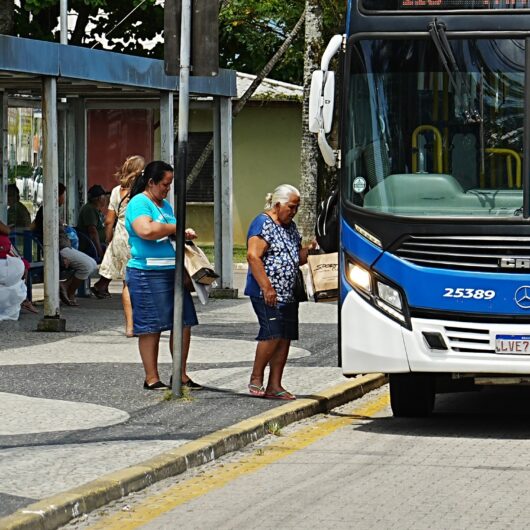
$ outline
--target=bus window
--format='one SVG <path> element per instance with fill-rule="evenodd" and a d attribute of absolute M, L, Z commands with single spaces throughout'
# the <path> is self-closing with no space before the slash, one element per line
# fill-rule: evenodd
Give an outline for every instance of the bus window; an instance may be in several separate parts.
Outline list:
<path fill-rule="evenodd" d="M 346 198 L 356 206 L 397 215 L 412 216 L 513 216 L 519 214 L 522 203 L 523 126 L 524 104 L 524 41 L 503 39 L 461 39 L 449 41 L 456 63 L 450 71 L 445 70 L 433 41 L 426 39 L 411 40 L 366 40 L 358 42 L 352 50 L 343 147 L 343 170 Z"/>

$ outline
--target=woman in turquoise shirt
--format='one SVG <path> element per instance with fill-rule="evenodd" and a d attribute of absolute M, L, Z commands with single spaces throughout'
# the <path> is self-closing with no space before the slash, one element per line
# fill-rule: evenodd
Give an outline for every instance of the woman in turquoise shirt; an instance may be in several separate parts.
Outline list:
<path fill-rule="evenodd" d="M 174 284 L 175 251 L 170 239 L 176 233 L 176 220 L 171 205 L 166 199 L 173 180 L 173 167 L 162 161 L 155 161 L 148 164 L 133 184 L 126 212 L 125 226 L 129 235 L 129 244 L 131 248 L 131 258 L 128 263 L 126 273 L 126 282 L 129 289 L 133 312 L 133 333 L 139 336 L 139 349 L 145 372 L 144 390 L 164 390 L 170 387 L 161 382 L 158 372 L 158 354 L 161 331 L 173 330 Z M 198 324 L 195 308 L 189 291 L 184 288 L 182 374 L 182 385 L 192 389 L 201 389 L 202 387 L 190 379 L 185 371 L 191 336 L 191 327 Z M 188 229 L 185 234 L 186 239 L 196 238 L 194 230 Z"/>

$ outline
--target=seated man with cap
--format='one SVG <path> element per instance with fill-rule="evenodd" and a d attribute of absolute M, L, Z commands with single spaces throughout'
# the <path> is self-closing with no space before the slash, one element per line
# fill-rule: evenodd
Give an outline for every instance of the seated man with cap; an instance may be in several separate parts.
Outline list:
<path fill-rule="evenodd" d="M 105 235 L 103 211 L 107 208 L 109 192 L 107 192 L 99 185 L 94 185 L 88 191 L 87 196 L 88 202 L 80 209 L 78 218 L 77 231 L 87 236 L 92 242 L 94 247 L 84 238 L 80 238 L 79 249 L 100 262 L 103 256 L 105 249 Z M 95 247 L 97 255 L 93 256 Z"/>

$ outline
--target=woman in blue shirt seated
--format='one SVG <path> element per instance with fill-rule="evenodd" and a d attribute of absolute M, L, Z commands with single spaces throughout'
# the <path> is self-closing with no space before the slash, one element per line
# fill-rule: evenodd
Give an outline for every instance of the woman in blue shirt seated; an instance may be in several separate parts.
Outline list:
<path fill-rule="evenodd" d="M 133 333 L 139 336 L 139 349 L 145 372 L 144 390 L 163 390 L 170 388 L 160 381 L 158 370 L 158 354 L 161 331 L 173 330 L 174 285 L 175 251 L 170 239 L 176 232 L 176 220 L 170 203 L 166 199 L 173 180 L 173 167 L 162 161 L 155 161 L 148 164 L 133 184 L 126 212 L 125 226 L 129 235 L 129 244 L 131 248 L 131 258 L 128 263 L 126 273 L 126 282 L 129 289 L 133 312 Z M 186 372 L 186 364 L 191 336 L 191 327 L 198 324 L 197 316 L 189 290 L 184 289 L 182 372 L 182 385 L 191 389 L 201 389 L 202 387 L 190 379 Z M 187 229 L 185 235 L 186 239 L 193 239 L 197 236 L 193 230 Z M 173 341 L 170 337 L 170 349 Z"/>

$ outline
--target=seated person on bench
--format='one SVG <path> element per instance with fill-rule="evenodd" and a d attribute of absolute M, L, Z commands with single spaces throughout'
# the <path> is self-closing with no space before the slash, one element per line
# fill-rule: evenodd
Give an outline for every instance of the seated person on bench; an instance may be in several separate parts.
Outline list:
<path fill-rule="evenodd" d="M 72 248 L 70 239 L 65 232 L 63 222 L 60 220 L 58 229 L 59 231 L 59 249 L 60 255 L 67 267 L 74 272 L 71 277 L 60 285 L 60 297 L 63 302 L 70 306 L 78 306 L 75 296 L 76 289 L 97 269 L 97 263 L 93 258 L 84 253 Z M 43 239 L 43 207 L 41 206 L 38 211 L 31 227 L 35 235 L 42 241 Z M 59 206 L 64 205 L 66 189 L 62 183 L 59 183 L 59 191 L 58 202 Z"/>

